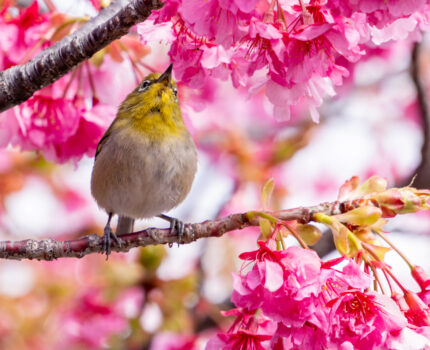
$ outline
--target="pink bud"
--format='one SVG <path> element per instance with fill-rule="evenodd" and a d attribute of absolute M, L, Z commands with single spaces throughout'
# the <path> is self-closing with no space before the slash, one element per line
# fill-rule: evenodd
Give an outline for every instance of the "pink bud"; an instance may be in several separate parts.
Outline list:
<path fill-rule="evenodd" d="M 405 295 L 405 300 L 408 305 L 410 309 L 407 313 L 407 317 L 413 321 L 415 325 L 420 326 L 430 326 L 430 311 L 426 304 L 422 301 L 416 293 L 410 291 L 406 291 L 404 295 Z"/>
<path fill-rule="evenodd" d="M 430 277 L 424 270 L 421 266 L 414 266 L 412 269 L 411 273 L 413 277 L 418 284 L 420 286 L 421 290 L 426 290 L 430 285 Z"/>

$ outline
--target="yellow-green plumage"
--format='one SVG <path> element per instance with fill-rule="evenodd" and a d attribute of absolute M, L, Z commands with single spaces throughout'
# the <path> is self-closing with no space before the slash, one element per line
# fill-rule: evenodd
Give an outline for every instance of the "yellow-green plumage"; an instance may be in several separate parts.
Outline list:
<path fill-rule="evenodd" d="M 166 89 L 165 84 L 159 83 L 154 85 L 143 94 L 138 92 L 137 88 L 131 93 L 120 107 L 118 112 L 117 119 L 118 123 L 124 123 L 123 125 L 130 123 L 135 131 L 143 132 L 149 137 L 155 139 L 166 138 L 174 136 L 180 136 L 186 128 L 182 118 L 177 99 L 173 92 L 176 88 L 176 84 L 172 82 L 172 89 Z M 160 77 L 160 73 L 153 73 L 144 80 L 156 81 Z"/>
<path fill-rule="evenodd" d="M 176 94 L 176 85 L 170 77 L 170 70 L 168 76 L 153 73 L 146 77 L 143 83 L 130 93 L 121 105 L 115 119 L 98 144 L 91 182 L 91 191 L 99 206 L 109 213 L 118 214 L 120 218 L 116 234 L 131 232 L 133 219 L 153 217 L 171 209 L 179 204 L 189 192 L 197 167 L 197 152 L 193 141 L 183 121 Z"/>

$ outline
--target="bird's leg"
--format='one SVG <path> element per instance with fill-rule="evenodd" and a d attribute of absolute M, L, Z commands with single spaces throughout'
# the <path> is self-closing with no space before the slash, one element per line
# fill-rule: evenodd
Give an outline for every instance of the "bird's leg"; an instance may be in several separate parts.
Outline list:
<path fill-rule="evenodd" d="M 176 230 L 176 233 L 178 237 L 178 245 L 182 242 L 182 238 L 184 234 L 184 231 L 185 227 L 183 222 L 175 218 L 162 214 L 157 216 L 158 217 L 165 220 L 170 222 L 170 233 L 173 234 Z"/>
<path fill-rule="evenodd" d="M 103 250 L 106 254 L 106 260 L 108 260 L 108 258 L 111 252 L 111 237 L 120 248 L 121 244 L 116 235 L 112 230 L 112 229 L 110 225 L 111 218 L 112 220 L 113 213 L 108 213 L 108 220 L 106 225 L 104 229 L 104 233 L 103 237 L 104 241 Z"/>

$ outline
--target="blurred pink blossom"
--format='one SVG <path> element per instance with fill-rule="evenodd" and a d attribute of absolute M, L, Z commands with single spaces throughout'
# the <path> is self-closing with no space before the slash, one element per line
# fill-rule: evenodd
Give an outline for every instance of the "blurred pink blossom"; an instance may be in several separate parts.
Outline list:
<path fill-rule="evenodd" d="M 112 303 L 103 300 L 101 293 L 94 291 L 90 291 L 85 294 L 76 300 L 75 304 L 71 306 L 70 310 L 65 310 L 61 315 L 61 320 L 59 324 L 63 337 L 61 344 L 78 344 L 89 349 L 99 349 L 107 346 L 109 338 L 113 335 L 122 333 L 126 330 L 128 322 L 126 318 L 117 311 Z"/>
<path fill-rule="evenodd" d="M 17 17 L 7 18 L 9 7 L 3 8 L 0 19 L 0 30 L 2 34 L 0 40 L 0 50 L 3 56 L 3 64 L 0 68 L 4 69 L 16 64 L 21 64 L 23 59 L 28 55 L 29 50 L 32 50 L 32 55 L 36 54 L 43 48 L 49 46 L 49 41 L 44 37 L 50 28 L 49 15 L 40 13 L 38 3 L 39 2 L 35 1 L 28 7 L 20 10 Z"/>
<path fill-rule="evenodd" d="M 197 337 L 193 336 L 189 336 L 181 334 L 177 334 L 170 332 L 158 332 L 154 337 L 151 343 L 150 350 L 197 350 L 198 348 L 195 342 Z"/>

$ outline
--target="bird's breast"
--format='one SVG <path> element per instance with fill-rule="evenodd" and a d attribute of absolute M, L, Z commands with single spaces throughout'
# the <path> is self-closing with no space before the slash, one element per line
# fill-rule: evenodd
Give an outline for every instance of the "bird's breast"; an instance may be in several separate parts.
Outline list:
<path fill-rule="evenodd" d="M 112 132 L 96 159 L 93 170 L 91 185 L 92 193 L 99 205 L 107 211 L 135 218 L 151 217 L 171 209 L 183 201 L 191 187 L 197 167 L 197 152 L 193 141 L 187 130 L 177 136 L 160 139 L 155 139 L 132 129 L 123 129 L 118 132 Z"/>

